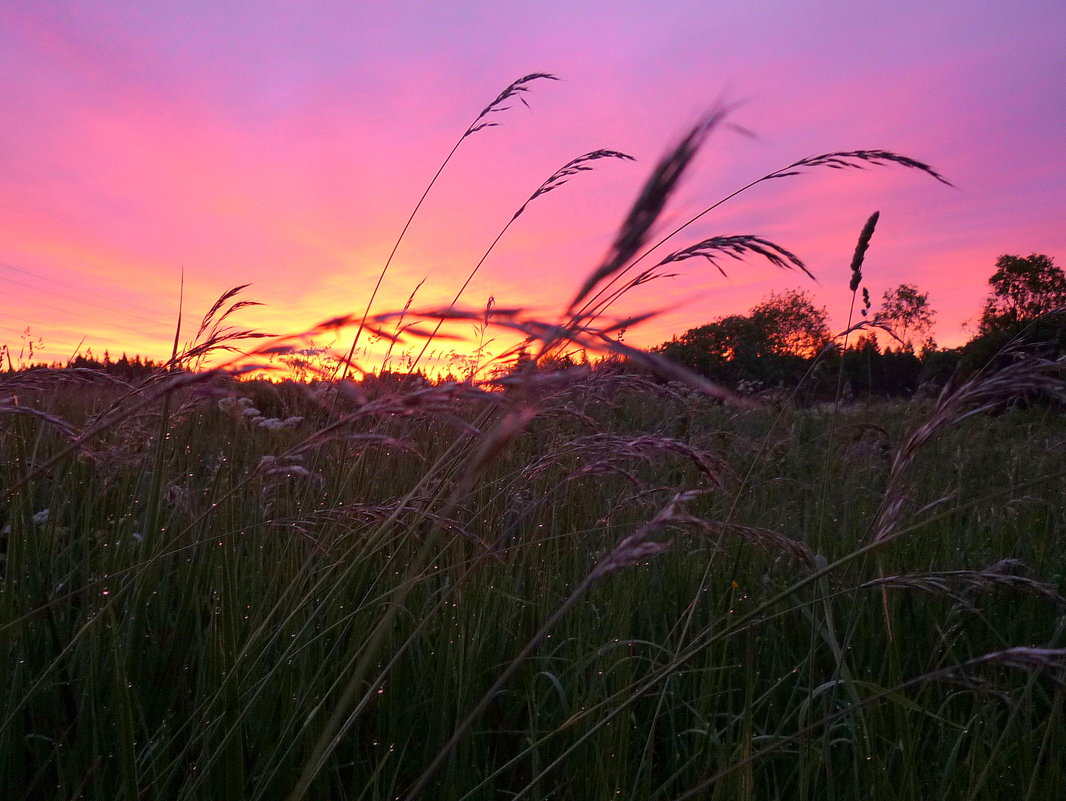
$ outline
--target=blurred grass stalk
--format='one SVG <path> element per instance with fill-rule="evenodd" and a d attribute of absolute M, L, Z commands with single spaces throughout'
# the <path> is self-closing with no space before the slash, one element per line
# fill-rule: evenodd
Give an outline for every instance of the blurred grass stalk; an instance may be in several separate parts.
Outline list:
<path fill-rule="evenodd" d="M 731 403 L 733 392 L 617 341 L 617 333 L 641 320 L 603 317 L 615 300 L 685 259 L 758 256 L 783 269 L 807 270 L 797 256 L 755 235 L 711 237 L 630 276 L 677 184 L 725 109 L 702 118 L 654 168 L 607 255 L 557 320 L 537 320 L 506 306 L 353 316 L 322 324 L 433 339 L 443 322 L 476 323 L 523 337 L 532 354 L 495 380 L 429 385 L 237 381 L 231 374 L 295 348 L 292 337 L 273 340 L 211 372 L 196 366 L 259 335 L 224 323 L 247 303 L 234 287 L 211 308 L 189 346 L 175 350 L 165 370 L 138 384 L 83 370 L 10 372 L 0 377 L 1 634 L 10 659 L 0 690 L 0 782 L 13 798 L 278 799 L 513 798 L 994 798 L 1023 786 L 1029 799 L 1064 795 L 1062 706 L 1066 656 L 1062 643 L 1066 461 L 1059 410 L 1050 404 L 1007 405 L 1061 387 L 1061 365 L 1031 357 L 947 389 L 938 400 L 820 409 Z M 883 150 L 833 153 L 799 161 L 748 185 L 813 169 L 898 164 L 944 180 L 928 166 Z M 589 368 L 550 366 L 564 345 L 607 357 Z M 477 118 L 459 142 L 480 128 L 537 73 L 516 82 Z M 586 166 L 592 152 L 563 166 L 529 201 Z"/>

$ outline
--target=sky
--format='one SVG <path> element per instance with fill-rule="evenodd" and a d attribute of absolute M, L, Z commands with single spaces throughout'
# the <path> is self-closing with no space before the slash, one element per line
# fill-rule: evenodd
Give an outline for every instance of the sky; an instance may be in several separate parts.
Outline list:
<path fill-rule="evenodd" d="M 627 334 L 627 342 L 648 347 L 722 315 L 742 313 L 772 292 L 804 288 L 840 330 L 848 322 L 850 258 L 863 223 L 874 210 L 882 212 L 863 270 L 872 299 L 904 282 L 928 292 L 941 345 L 959 345 L 970 337 L 999 254 L 1046 253 L 1066 267 L 1066 5 L 1059 0 L 842 2 L 783 0 L 390 2 L 185 0 L 179 3 L 6 0 L 0 7 L 0 337 L 17 353 L 28 329 L 47 360 L 65 360 L 79 348 L 159 357 L 168 354 L 182 297 L 188 331 L 224 290 L 250 282 L 242 296 L 265 305 L 240 311 L 237 323 L 276 333 L 300 333 L 337 314 L 360 314 L 404 223 L 447 153 L 481 110 L 516 78 L 539 71 L 561 79 L 537 82 L 487 129 L 465 138 L 412 222 L 381 285 L 374 311 L 400 310 L 421 281 L 413 308 L 445 305 L 516 209 L 563 163 L 601 147 L 631 154 L 637 161 L 605 160 L 533 202 L 491 253 L 463 297 L 463 304 L 517 306 L 553 320 L 602 257 L 655 162 L 707 110 L 727 102 L 730 124 L 714 130 L 659 224 L 663 232 L 751 181 L 803 157 L 836 150 L 885 149 L 929 163 L 955 186 L 903 167 L 816 171 L 759 185 L 723 205 L 665 245 L 664 254 L 713 235 L 754 234 L 772 240 L 803 258 L 815 280 L 755 260 L 723 263 L 727 276 L 695 260 L 679 264 L 678 276 L 635 289 L 617 311 L 659 313 Z M 315 340 L 346 351 L 348 333 Z"/>

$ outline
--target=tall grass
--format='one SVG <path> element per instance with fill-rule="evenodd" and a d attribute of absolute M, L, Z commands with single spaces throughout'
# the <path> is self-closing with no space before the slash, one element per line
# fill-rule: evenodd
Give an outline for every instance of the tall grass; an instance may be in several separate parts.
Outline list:
<path fill-rule="evenodd" d="M 708 114 L 656 167 L 607 256 L 558 320 L 537 320 L 508 307 L 353 315 L 323 325 L 383 332 L 400 317 L 405 335 L 433 337 L 432 328 L 406 321 L 473 321 L 524 337 L 534 358 L 492 381 L 410 386 L 238 381 L 225 370 L 172 369 L 134 386 L 86 370 L 29 371 L 0 376 L 1 630 L 8 662 L 0 695 L 0 783 L 10 798 L 251 799 L 588 799 L 1060 798 L 1063 794 L 1064 574 L 1066 460 L 1060 412 L 1045 404 L 1009 404 L 1012 398 L 1060 390 L 1062 366 L 1032 358 L 948 388 L 938 400 L 822 411 L 783 405 L 730 403 L 733 393 L 619 342 L 616 333 L 636 321 L 605 319 L 604 311 L 631 274 L 680 175 L 724 112 Z M 227 292 L 171 367 L 183 368 L 254 333 L 221 324 L 241 303 Z M 799 258 L 759 237 L 708 239 L 667 259 L 753 254 L 801 270 Z M 935 174 L 928 166 L 882 151 L 856 151 L 797 162 L 790 170 L 885 161 Z M 612 355 L 593 368 L 546 367 L 563 343 Z M 292 346 L 282 338 L 230 363 L 235 372 Z"/>

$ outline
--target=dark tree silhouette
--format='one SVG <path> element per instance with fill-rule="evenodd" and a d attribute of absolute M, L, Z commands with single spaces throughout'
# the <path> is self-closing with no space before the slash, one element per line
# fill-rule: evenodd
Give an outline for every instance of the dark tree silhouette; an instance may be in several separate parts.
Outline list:
<path fill-rule="evenodd" d="M 1049 256 L 1034 253 L 1027 257 L 1003 255 L 996 262 L 997 269 L 989 279 L 990 293 L 982 312 L 977 335 L 964 347 L 960 367 L 963 372 L 972 372 L 990 365 L 1003 366 L 1013 358 L 1012 354 L 1022 348 L 1053 359 L 1066 352 L 1066 274 Z"/>
<path fill-rule="evenodd" d="M 880 307 L 874 317 L 875 321 L 889 327 L 902 343 L 903 349 L 913 352 L 915 342 L 925 345 L 932 345 L 931 334 L 935 312 L 930 305 L 928 293 L 921 293 L 914 285 L 902 284 L 883 293 Z"/>
<path fill-rule="evenodd" d="M 984 334 L 1011 329 L 1034 319 L 1052 310 L 1066 305 L 1066 274 L 1049 256 L 1034 253 L 1027 257 L 1001 255 L 996 263 L 997 269 L 988 280 L 992 292 L 987 300 L 981 316 L 979 333 Z"/>
<path fill-rule="evenodd" d="M 830 338 L 825 308 L 816 308 L 806 292 L 790 291 L 769 296 L 751 309 L 747 315 L 730 315 L 691 330 L 658 348 L 660 352 L 677 362 L 725 383 L 735 385 L 742 381 L 755 382 L 772 385 L 795 384 L 802 376 L 810 359 L 828 342 Z"/>

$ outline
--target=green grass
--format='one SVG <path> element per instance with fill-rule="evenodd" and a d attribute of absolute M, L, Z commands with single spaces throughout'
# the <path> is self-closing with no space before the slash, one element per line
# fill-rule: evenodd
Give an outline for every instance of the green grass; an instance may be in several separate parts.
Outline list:
<path fill-rule="evenodd" d="M 655 224 L 700 145 L 729 112 L 720 106 L 704 116 L 654 167 L 609 250 L 562 315 L 547 323 L 506 308 L 409 313 L 412 320 L 480 325 L 531 347 L 505 383 L 367 385 L 362 399 L 343 382 L 315 386 L 238 381 L 190 368 L 259 334 L 226 321 L 246 304 L 231 289 L 211 308 L 190 344 L 153 378 L 131 387 L 86 370 L 8 372 L 0 381 L 0 629 L 7 669 L 0 684 L 0 784 L 8 798 L 210 800 L 585 799 L 1058 799 L 1065 794 L 1063 597 L 1066 466 L 1061 410 L 1036 404 L 1005 408 L 1011 396 L 1048 392 L 1060 367 L 1031 359 L 961 385 L 938 402 L 843 407 L 832 412 L 709 401 L 735 395 L 620 342 L 621 333 L 642 319 L 608 320 L 604 313 L 629 291 L 670 274 L 678 262 L 761 256 L 780 268 L 807 271 L 799 258 L 757 236 L 712 237 L 636 270 L 655 249 L 748 187 L 814 170 L 899 165 L 947 181 L 924 163 L 882 150 L 843 151 L 798 160 L 722 198 L 649 248 Z M 364 314 L 323 322 L 316 334 L 359 322 L 354 341 L 405 329 L 407 312 L 370 316 L 375 287 Z M 533 73 L 509 85 L 470 125 L 450 154 L 546 74 Z M 614 356 L 594 369 L 546 369 L 553 357 L 573 348 Z M 530 196 L 531 203 L 605 153 L 597 151 L 569 162 Z M 290 336 L 255 351 L 258 356 L 298 356 Z M 662 386 L 636 370 L 648 368 L 684 382 Z M 433 177 L 396 242 L 393 254 L 437 177 Z"/>
<path fill-rule="evenodd" d="M 158 402 L 72 450 L 54 425 L 35 416 L 6 414 L 0 436 L 3 550 L 0 630 L 8 664 L 0 690 L 0 781 L 9 798 L 286 799 L 298 788 L 307 798 L 392 800 L 413 788 L 454 733 L 458 738 L 426 780 L 423 798 L 634 799 L 943 799 L 1058 798 L 1065 794 L 1062 653 L 1021 671 L 1007 655 L 952 671 L 966 661 L 1016 646 L 1062 649 L 1062 609 L 1050 591 L 1063 586 L 1066 468 L 1061 412 L 1035 407 L 971 418 L 944 429 L 919 451 L 902 484 L 889 487 L 892 459 L 908 434 L 935 414 L 930 403 L 854 406 L 838 412 L 724 406 L 602 372 L 550 394 L 524 391 L 450 401 L 414 413 L 367 416 L 344 400 L 333 416 L 350 421 L 334 437 L 286 461 L 325 421 L 327 411 L 294 385 L 226 384 L 220 390 L 249 398 L 269 417 L 304 416 L 298 427 L 269 432 L 218 408 L 217 396 L 195 388 L 174 393 L 166 440 L 160 444 Z M 118 396 L 118 388 L 17 373 L 6 377 L 22 404 L 84 428 Z M 704 489 L 685 509 L 716 529 L 679 523 L 654 537 L 670 547 L 592 582 L 592 570 L 681 490 Z M 640 435 L 677 440 L 718 460 L 715 475 L 702 474 L 685 455 L 661 451 L 626 459 L 624 443 Z M 457 417 L 494 432 L 515 403 L 539 416 L 480 460 L 484 439 L 458 426 Z M 902 486 L 906 499 L 894 538 L 864 553 L 883 500 Z M 818 558 L 808 565 L 728 524 L 771 530 L 807 546 Z M 1025 563 L 1027 580 L 998 573 L 938 575 L 985 568 L 1007 557 Z M 592 436 L 617 435 L 607 451 L 576 448 Z M 269 474 L 264 455 L 305 469 Z M 902 577 L 886 588 L 861 586 L 882 576 Z M 354 435 L 395 436 L 411 449 Z"/>

